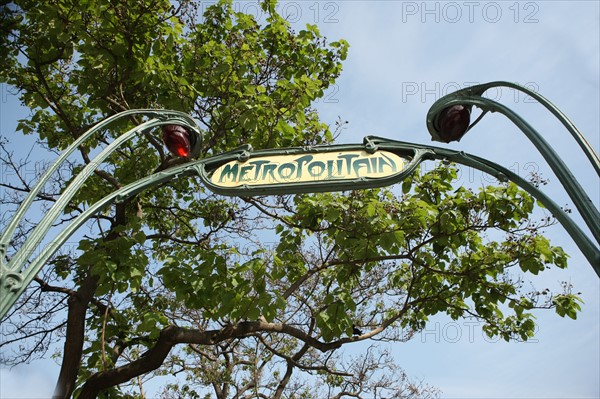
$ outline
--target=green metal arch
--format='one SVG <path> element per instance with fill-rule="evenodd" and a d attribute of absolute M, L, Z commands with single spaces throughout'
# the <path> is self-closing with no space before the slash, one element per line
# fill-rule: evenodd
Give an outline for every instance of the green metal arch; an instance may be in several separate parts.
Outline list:
<path fill-rule="evenodd" d="M 358 150 L 370 152 L 385 150 L 412 159 L 408 167 L 400 173 L 385 179 L 347 181 L 337 185 L 326 184 L 300 185 L 289 187 L 275 185 L 267 187 L 247 187 L 241 190 L 214 190 L 224 194 L 249 196 L 271 194 L 283 194 L 320 191 L 336 191 L 387 186 L 402 181 L 424 160 L 444 160 L 475 168 L 491 175 L 502 181 L 513 181 L 543 204 L 565 228 L 600 277 L 600 249 L 588 238 L 574 221 L 551 199 L 530 183 L 511 171 L 486 159 L 459 151 L 399 141 L 368 135 L 362 144 L 351 144 L 305 148 L 288 148 L 253 151 L 250 146 L 244 146 L 232 151 L 211 157 L 192 161 L 146 177 L 130 184 L 110 194 L 88 208 L 58 234 L 54 240 L 41 251 L 24 271 L 23 267 L 32 252 L 40 243 L 55 218 L 93 170 L 85 169 L 72 183 L 28 239 L 7 265 L 1 263 L 0 286 L 0 318 L 4 317 L 8 311 L 47 261 L 86 220 L 113 203 L 124 201 L 145 190 L 179 178 L 199 177 L 209 189 L 215 189 L 208 180 L 209 173 L 229 161 L 262 156 L 329 151 L 345 151 Z M 197 126 L 189 116 L 184 117 L 173 111 L 146 111 L 162 115 L 161 119 L 153 119 L 125 133 L 108 146 L 91 164 L 97 165 L 119 146 L 141 130 L 170 123 L 179 123 L 197 131 Z M 28 207 L 43 184 L 38 183 L 21 207 Z M 9 228 L 0 239 L 5 249 L 14 229 Z M 73 144 L 67 151 L 73 151 L 84 139 Z M 56 162 L 62 162 L 67 158 L 63 154 Z M 19 209 L 17 215 L 23 216 L 25 212 Z M 14 219 L 10 226 L 16 226 Z M 92 135 L 86 132 L 86 138 Z M 51 173 L 43 177 L 48 178 Z"/>

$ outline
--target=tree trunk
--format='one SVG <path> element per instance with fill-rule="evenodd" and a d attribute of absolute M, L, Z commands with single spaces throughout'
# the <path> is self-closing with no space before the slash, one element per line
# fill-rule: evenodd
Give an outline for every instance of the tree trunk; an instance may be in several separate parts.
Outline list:
<path fill-rule="evenodd" d="M 65 399 L 70 398 L 74 390 L 79 369 L 82 355 L 85 332 L 85 323 L 87 310 L 96 290 L 98 281 L 98 277 L 90 273 L 83 281 L 76 295 L 70 297 L 68 301 L 68 307 L 67 326 L 62 363 L 59 375 L 53 397 L 55 399 Z"/>

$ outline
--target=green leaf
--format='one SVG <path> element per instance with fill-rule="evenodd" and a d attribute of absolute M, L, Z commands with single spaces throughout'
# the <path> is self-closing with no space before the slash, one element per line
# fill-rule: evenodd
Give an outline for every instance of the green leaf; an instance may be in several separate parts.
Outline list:
<path fill-rule="evenodd" d="M 402 190 L 403 194 L 407 194 L 410 192 L 412 185 L 412 179 L 408 178 L 402 182 Z"/>

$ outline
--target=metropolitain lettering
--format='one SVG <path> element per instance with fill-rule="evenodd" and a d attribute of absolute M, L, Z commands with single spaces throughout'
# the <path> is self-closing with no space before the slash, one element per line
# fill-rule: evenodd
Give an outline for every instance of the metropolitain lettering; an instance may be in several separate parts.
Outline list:
<path fill-rule="evenodd" d="M 212 183 L 226 187 L 233 187 L 241 185 L 262 185 L 282 183 L 292 183 L 350 179 L 365 177 L 384 177 L 392 175 L 402 170 L 404 164 L 403 159 L 394 154 L 381 151 L 372 154 L 362 151 L 330 152 L 329 153 L 268 156 L 254 159 L 244 162 L 232 161 L 218 168 L 211 177 Z"/>

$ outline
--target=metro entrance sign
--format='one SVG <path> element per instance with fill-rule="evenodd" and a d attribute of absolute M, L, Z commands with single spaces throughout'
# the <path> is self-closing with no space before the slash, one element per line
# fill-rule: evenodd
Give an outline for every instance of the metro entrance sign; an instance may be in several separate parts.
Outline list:
<path fill-rule="evenodd" d="M 511 171 L 486 159 L 460 151 L 393 140 L 371 136 L 365 137 L 362 144 L 349 144 L 296 148 L 263 149 L 255 151 L 248 145 L 211 157 L 197 159 L 202 146 L 202 137 L 197 122 L 187 114 L 178 111 L 158 110 L 130 110 L 109 117 L 83 134 L 65 150 L 31 190 L 0 237 L 0 320 L 4 316 L 51 257 L 86 221 L 112 204 L 124 201 L 147 189 L 176 179 L 198 177 L 207 188 L 219 194 L 234 196 L 281 195 L 287 194 L 353 190 L 387 186 L 400 182 L 409 176 L 423 160 L 437 160 L 458 163 L 487 173 L 502 181 L 512 181 L 537 199 L 562 224 L 596 272 L 600 277 L 600 250 L 563 209 L 530 182 Z M 505 115 L 521 129 L 544 155 L 573 199 L 589 228 L 600 244 L 600 227 L 596 224 L 600 214 L 562 163 L 537 132 L 513 112 L 502 105 L 480 96 L 490 87 L 505 86 L 521 89 L 537 100 L 554 114 L 574 136 L 600 176 L 600 160 L 573 125 L 546 99 L 521 87 L 505 82 L 492 82 L 485 85 L 476 86 L 443 97 L 432 106 L 427 118 L 428 127 L 433 139 L 446 142 L 458 140 L 488 112 L 499 112 Z M 163 127 L 163 140 L 168 149 L 184 162 L 136 181 L 113 192 L 90 206 L 73 220 L 45 246 L 39 247 L 52 225 L 86 181 L 110 154 L 137 135 L 142 135 L 157 127 Z M 7 253 L 17 227 L 44 186 L 69 156 L 101 129 L 118 119 L 133 115 L 147 116 L 147 121 L 122 134 L 109 144 L 75 176 L 15 254 Z M 484 111 L 474 123 L 469 123 L 470 110 L 474 105 Z"/>
<path fill-rule="evenodd" d="M 213 170 L 204 170 L 199 174 L 205 185 L 214 192 L 227 195 L 288 194 L 292 193 L 334 191 L 381 186 L 400 180 L 413 171 L 417 161 L 413 161 L 416 153 L 403 157 L 391 151 L 367 151 L 364 146 L 348 145 L 305 148 L 292 148 L 283 150 L 250 152 L 244 157 L 243 150 L 238 159 L 227 162 Z"/>
<path fill-rule="evenodd" d="M 268 186 L 272 184 L 292 184 L 299 183 L 306 184 L 315 182 L 324 183 L 362 179 L 388 177 L 402 171 L 404 164 L 404 160 L 392 153 L 381 152 L 376 154 L 370 154 L 363 151 L 339 151 L 341 152 L 274 156 L 257 158 L 245 162 L 233 161 L 222 166 L 212 173 L 211 181 L 215 186 L 226 187 L 238 187 L 242 185 L 255 186 Z"/>

